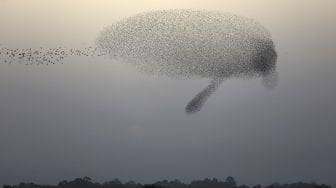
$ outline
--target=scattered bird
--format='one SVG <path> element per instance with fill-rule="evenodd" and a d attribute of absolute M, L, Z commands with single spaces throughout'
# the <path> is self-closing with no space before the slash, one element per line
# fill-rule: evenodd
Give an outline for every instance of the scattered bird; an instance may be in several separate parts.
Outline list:
<path fill-rule="evenodd" d="M 2 61 L 9 64 L 13 62 L 29 65 L 41 65 L 39 64 L 48 65 L 60 63 L 63 64 L 63 60 L 68 57 L 73 56 L 86 56 L 84 57 L 102 56 L 97 47 L 92 47 L 91 46 L 81 49 L 68 49 L 64 47 L 50 48 L 44 48 L 42 47 L 34 49 L 34 48 L 20 48 L 13 49 L 4 47 L 0 48 L 0 61 Z"/>

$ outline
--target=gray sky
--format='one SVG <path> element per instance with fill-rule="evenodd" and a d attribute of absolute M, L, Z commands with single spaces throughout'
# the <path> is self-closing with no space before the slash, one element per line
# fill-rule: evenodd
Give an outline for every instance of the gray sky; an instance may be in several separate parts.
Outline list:
<path fill-rule="evenodd" d="M 53 47 L 60 46 L 79 47 L 91 45 L 102 29 L 119 19 L 149 10 L 177 8 L 189 8 L 215 10 L 243 15 L 257 20 L 270 30 L 278 53 L 277 69 L 279 74 L 279 85 L 272 91 L 263 89 L 260 79 L 249 80 L 231 79 L 224 82 L 199 113 L 188 116 L 183 109 L 191 98 L 208 84 L 208 80 L 181 80 L 142 74 L 133 68 L 107 58 L 93 58 L 75 57 L 66 59 L 64 65 L 44 66 L 29 66 L 0 63 L 0 184 L 8 183 L 13 184 L 25 181 L 40 183 L 56 183 L 61 180 L 84 176 L 89 176 L 98 181 L 110 180 L 117 177 L 123 180 L 133 180 L 143 182 L 177 178 L 186 181 L 199 178 L 210 177 L 224 178 L 231 174 L 240 183 L 254 184 L 259 183 L 306 181 L 314 181 L 336 185 L 336 147 L 335 143 L 336 123 L 336 84 L 334 51 L 336 47 L 334 19 L 336 5 L 334 0 L 282 1 L 215 1 L 164 1 L 146 0 L 139 3 L 128 1 L 31 0 L 23 0 L 0 1 L 0 45 L 21 48 L 42 46 Z"/>

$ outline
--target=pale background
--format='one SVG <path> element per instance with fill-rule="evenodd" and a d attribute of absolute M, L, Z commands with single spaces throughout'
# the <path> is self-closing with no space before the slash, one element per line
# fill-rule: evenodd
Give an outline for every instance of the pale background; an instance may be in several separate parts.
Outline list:
<path fill-rule="evenodd" d="M 192 115 L 185 114 L 184 107 L 193 96 L 207 85 L 208 80 L 178 80 L 141 74 L 133 68 L 105 58 L 93 58 L 75 57 L 66 59 L 64 65 L 42 66 L 30 66 L 0 63 L 0 184 L 15 184 L 22 181 L 54 184 L 64 179 L 70 180 L 76 177 L 88 176 L 100 182 L 117 177 L 124 181 L 133 180 L 148 183 L 163 179 L 179 179 L 186 182 L 197 178 L 214 177 L 222 179 L 229 175 L 234 176 L 238 182 L 247 184 L 302 181 L 314 181 L 336 185 L 336 63 L 335 59 L 336 39 L 336 1 L 332 0 L 178 0 L 109 0 L 0 0 L 0 45 L 14 48 L 67 46 L 79 48 L 92 45 L 103 28 L 122 18 L 150 10 L 185 8 L 215 10 L 243 15 L 257 20 L 271 31 L 278 54 L 279 83 L 277 89 L 270 91 L 264 89 L 259 79 L 251 80 L 230 79 L 224 82 L 199 113 Z"/>

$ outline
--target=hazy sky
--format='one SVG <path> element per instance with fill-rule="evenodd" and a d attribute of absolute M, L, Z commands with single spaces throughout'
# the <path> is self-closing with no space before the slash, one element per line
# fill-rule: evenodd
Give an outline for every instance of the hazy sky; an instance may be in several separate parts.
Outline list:
<path fill-rule="evenodd" d="M 67 46 L 78 47 L 92 45 L 103 28 L 122 18 L 150 10 L 185 8 L 215 10 L 243 15 L 257 20 L 271 31 L 278 55 L 277 68 L 279 76 L 278 86 L 273 90 L 264 90 L 260 79 L 249 80 L 231 79 L 224 82 L 199 113 L 191 115 L 185 113 L 184 108 L 191 98 L 208 84 L 208 80 L 182 80 L 142 74 L 132 67 L 106 58 L 93 58 L 75 57 L 66 59 L 64 65 L 44 66 L 29 66 L 0 63 L 0 184 L 14 184 L 23 181 L 41 183 L 56 183 L 64 179 L 87 176 L 99 181 L 109 180 L 115 178 L 145 182 L 176 178 L 186 181 L 199 178 L 214 177 L 222 179 L 230 175 L 235 177 L 240 184 L 304 181 L 314 181 L 336 185 L 336 85 L 335 38 L 336 0 L 301 0 L 297 1 L 283 0 L 229 0 L 198 0 L 145 0 L 141 1 L 121 0 L 48 0 L 0 0 L 0 45 L 14 48 Z"/>

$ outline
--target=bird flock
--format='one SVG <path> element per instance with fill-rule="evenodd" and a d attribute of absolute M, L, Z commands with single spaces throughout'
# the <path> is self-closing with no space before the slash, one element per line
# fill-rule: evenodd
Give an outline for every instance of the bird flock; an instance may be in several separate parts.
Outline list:
<path fill-rule="evenodd" d="M 219 87 L 223 80 L 231 77 L 248 78 L 261 77 L 265 86 L 271 88 L 276 85 L 276 67 L 277 53 L 270 32 L 258 22 L 252 19 L 237 15 L 212 11 L 198 10 L 187 10 L 164 10 L 145 12 L 119 21 L 106 28 L 98 35 L 94 47 L 90 46 L 82 49 L 69 49 L 62 47 L 55 48 L 19 49 L 0 48 L 0 60 L 6 63 L 20 62 L 27 65 L 40 64 L 46 65 L 63 63 L 64 58 L 75 56 L 85 56 L 89 57 L 106 56 L 123 63 L 134 65 L 139 71 L 151 74 L 187 79 L 192 78 L 200 78 L 211 79 L 210 84 L 190 101 L 185 109 L 187 113 L 193 113 L 199 111 L 209 96 Z"/>
<path fill-rule="evenodd" d="M 211 80 L 209 85 L 192 99 L 185 108 L 186 113 L 194 113 L 199 111 L 209 96 L 216 91 L 222 81 L 230 77 L 251 78 L 262 77 L 265 86 L 272 89 L 276 84 L 276 71 L 275 73 L 277 54 L 269 31 L 259 23 L 252 19 L 232 14 L 211 11 L 191 10 L 161 10 L 142 13 L 122 20 L 106 28 L 101 33 L 96 42 L 97 46 L 112 58 L 133 65 L 140 71 L 151 74 L 168 76 L 174 78 L 181 78 L 185 79 L 194 78 L 203 78 Z"/>
<path fill-rule="evenodd" d="M 140 70 L 148 73 L 173 77 L 184 78 L 207 78 L 237 76 L 243 77 L 248 76 L 258 76 L 268 69 L 274 68 L 275 63 L 271 58 L 268 62 L 259 60 L 271 53 L 275 56 L 274 46 L 270 34 L 264 27 L 254 20 L 237 15 L 211 11 L 187 10 L 164 10 L 142 13 L 122 20 L 106 28 L 101 33 L 96 42 L 97 46 L 113 58 L 134 65 Z M 263 67 L 266 69 L 260 70 L 255 67 Z"/>

